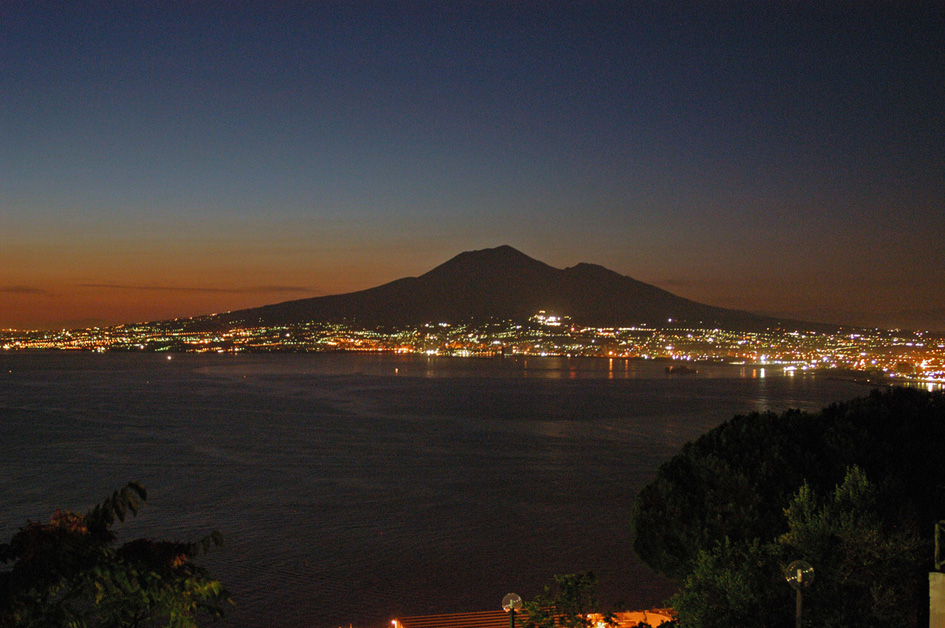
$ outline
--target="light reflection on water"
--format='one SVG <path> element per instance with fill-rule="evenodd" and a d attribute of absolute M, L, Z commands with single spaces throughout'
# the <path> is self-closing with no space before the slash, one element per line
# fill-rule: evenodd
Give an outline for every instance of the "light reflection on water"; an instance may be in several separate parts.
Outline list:
<path fill-rule="evenodd" d="M 58 506 L 83 510 L 132 478 L 144 482 L 150 497 L 140 517 L 126 526 L 130 535 L 193 539 L 216 527 L 224 532 L 228 545 L 207 560 L 239 600 L 226 626 L 382 626 L 394 616 L 491 609 L 509 589 L 531 597 L 555 574 L 593 568 L 600 575 L 604 599 L 640 606 L 660 603 L 669 589 L 633 560 L 627 523 L 633 495 L 681 445 L 737 413 L 799 407 L 811 410 L 868 392 L 858 385 L 803 375 L 752 377 L 750 366 L 700 365 L 698 374 L 666 375 L 663 363 L 616 359 L 520 358 L 501 360 L 346 354 L 223 356 L 98 355 L 53 353 L 0 355 L 0 441 L 8 453 L 0 462 L 0 537 L 4 541 L 28 518 L 45 520 Z"/>

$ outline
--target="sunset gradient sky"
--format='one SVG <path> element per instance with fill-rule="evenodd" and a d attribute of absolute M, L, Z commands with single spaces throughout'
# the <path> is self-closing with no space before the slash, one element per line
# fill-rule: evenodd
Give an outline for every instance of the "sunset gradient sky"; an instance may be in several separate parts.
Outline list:
<path fill-rule="evenodd" d="M 426 271 L 462 251 L 508 244 L 557 268 L 590 261 L 686 297 L 721 306 L 830 322 L 945 327 L 945 3 L 803 2 L 160 2 L 57 2 L 0 0 L 0 328 L 78 327 L 196 315 L 366 288 Z"/>

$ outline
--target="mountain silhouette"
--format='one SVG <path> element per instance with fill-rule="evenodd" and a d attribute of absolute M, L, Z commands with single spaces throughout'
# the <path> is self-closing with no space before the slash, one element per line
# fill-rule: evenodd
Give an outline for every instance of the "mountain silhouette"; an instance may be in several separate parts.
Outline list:
<path fill-rule="evenodd" d="M 589 326 L 665 326 L 669 323 L 733 329 L 765 328 L 778 325 L 781 321 L 741 311 L 711 306 L 686 299 L 594 264 L 582 263 L 563 269 L 554 268 L 506 245 L 495 248 L 464 252 L 418 277 L 404 278 L 373 288 L 351 293 L 303 299 L 216 315 L 204 321 L 222 325 L 277 325 L 319 321 L 343 321 L 364 325 L 412 325 L 443 322 L 450 323 L 496 319 L 524 320 L 543 310 L 549 314 L 571 317 L 577 324 Z"/>

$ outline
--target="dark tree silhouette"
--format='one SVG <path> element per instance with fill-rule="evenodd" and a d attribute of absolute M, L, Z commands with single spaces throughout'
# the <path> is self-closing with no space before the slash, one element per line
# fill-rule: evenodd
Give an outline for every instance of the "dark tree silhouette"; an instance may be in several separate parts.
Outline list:
<path fill-rule="evenodd" d="M 136 515 L 146 498 L 144 486 L 131 482 L 83 515 L 69 511 L 56 511 L 48 524 L 29 522 L 14 535 L 8 544 L 0 544 L 0 561 L 13 567 L 0 573 L 0 626 L 20 627 L 135 628 L 144 626 L 197 627 L 197 617 L 204 615 L 214 618 L 223 616 L 223 604 L 230 601 L 230 596 L 219 581 L 212 579 L 206 570 L 192 562 L 195 557 L 222 543 L 222 535 L 215 531 L 201 541 L 190 543 L 137 539 L 115 547 L 116 535 L 112 528 L 129 514 Z"/>
<path fill-rule="evenodd" d="M 913 535 L 922 548 L 911 562 L 898 564 L 898 582 L 921 582 L 923 573 L 931 569 L 933 524 L 945 517 L 945 458 L 940 451 L 945 439 L 945 393 L 905 388 L 893 388 L 844 403 L 833 404 L 816 413 L 793 411 L 738 416 L 685 446 L 680 453 L 661 466 L 654 481 L 639 491 L 633 510 L 634 550 L 644 563 L 682 585 L 694 574 L 741 563 L 769 570 L 771 557 L 764 549 L 790 530 L 791 521 L 783 513 L 804 485 L 812 494 L 827 495 L 844 483 L 849 469 L 856 466 L 870 484 L 870 522 L 877 534 L 892 530 Z M 746 604 L 752 600 L 755 576 L 738 569 L 731 573 L 733 588 L 741 577 Z M 927 611 L 920 583 L 907 607 L 913 617 L 922 617 Z M 711 590 L 712 580 L 699 580 Z"/>

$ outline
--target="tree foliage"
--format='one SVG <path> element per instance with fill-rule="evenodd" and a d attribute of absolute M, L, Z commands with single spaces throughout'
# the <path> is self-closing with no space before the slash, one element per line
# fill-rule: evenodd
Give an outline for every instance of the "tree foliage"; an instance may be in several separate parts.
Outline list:
<path fill-rule="evenodd" d="M 769 593 L 786 589 L 775 563 L 804 558 L 816 566 L 817 583 L 810 593 L 811 617 L 824 626 L 909 626 L 921 621 L 927 611 L 924 576 L 931 567 L 934 524 L 945 516 L 945 459 L 940 450 L 945 438 L 945 393 L 895 388 L 811 413 L 796 411 L 739 416 L 706 434 L 661 467 L 654 481 L 639 493 L 632 516 L 635 551 L 646 564 L 676 580 L 683 590 L 674 599 L 682 626 L 780 625 L 785 599 Z"/>
<path fill-rule="evenodd" d="M 802 487 L 785 511 L 788 529 L 776 542 L 786 560 L 793 556 L 801 556 L 815 567 L 815 582 L 805 594 L 812 624 L 828 627 L 852 626 L 866 628 L 878 628 L 916 625 L 915 592 L 925 581 L 921 569 L 923 544 L 914 531 L 889 521 L 882 508 L 876 486 L 869 481 L 861 468 L 852 467 L 843 481 L 831 494 L 821 500 L 808 485 Z"/>
<path fill-rule="evenodd" d="M 117 537 L 112 526 L 125 521 L 127 514 L 136 515 L 147 496 L 144 487 L 134 481 L 130 483 L 84 514 L 58 510 L 47 524 L 30 521 L 13 536 L 9 543 L 0 544 L 0 562 L 13 566 L 0 573 L 0 625 L 13 627 L 130 628 L 161 625 L 176 628 L 197 627 L 197 617 L 203 615 L 215 618 L 223 616 L 222 605 L 230 600 L 228 592 L 201 567 L 192 562 L 197 556 L 222 543 L 222 535 L 215 531 L 198 542 L 190 543 L 137 539 L 115 547 Z"/>
<path fill-rule="evenodd" d="M 788 531 L 769 543 L 724 541 L 698 553 L 693 571 L 685 578 L 681 591 L 670 600 L 685 628 L 727 628 L 733 626 L 791 627 L 794 623 L 794 591 L 786 584 L 782 569 L 794 559 L 803 559 L 815 566 L 815 581 L 804 593 L 804 616 L 807 624 L 835 628 L 903 628 L 916 625 L 914 592 L 919 583 L 915 566 L 919 561 L 920 540 L 912 531 L 888 525 L 878 509 L 878 488 L 868 481 L 862 469 L 851 466 L 842 482 L 823 499 L 808 485 L 801 487 L 783 513 Z"/>
<path fill-rule="evenodd" d="M 945 438 L 945 394 L 897 388 L 844 403 L 832 405 L 816 413 L 794 411 L 738 416 L 691 443 L 660 468 L 654 481 L 639 492 L 633 508 L 634 551 L 646 564 L 680 583 L 693 571 L 701 552 L 710 552 L 726 539 L 739 545 L 757 539 L 765 544 L 787 531 L 788 523 L 781 511 L 805 482 L 813 490 L 824 494 L 843 480 L 847 467 L 856 465 L 877 482 L 875 498 L 886 522 L 918 531 L 923 539 L 930 539 L 935 522 L 945 516 L 945 459 L 940 450 Z"/>
<path fill-rule="evenodd" d="M 669 600 L 676 613 L 679 625 L 688 628 L 729 628 L 739 626 L 776 628 L 793 624 L 793 601 L 788 586 L 780 575 L 778 548 L 768 544 L 760 544 L 757 540 L 750 543 L 735 543 L 727 538 L 710 549 L 698 552 L 692 572 L 685 578 L 681 590 Z"/>
<path fill-rule="evenodd" d="M 592 571 L 573 574 L 559 575 L 554 576 L 554 586 L 548 585 L 544 588 L 544 592 L 523 604 L 524 628 L 590 628 L 600 623 L 612 627 L 615 622 L 611 612 L 602 612 L 600 601 L 596 596 L 597 577 Z"/>

